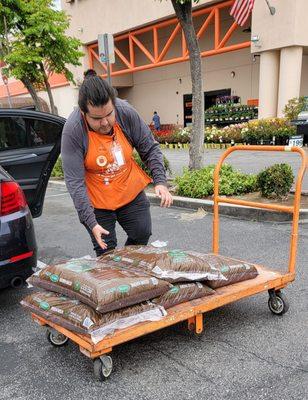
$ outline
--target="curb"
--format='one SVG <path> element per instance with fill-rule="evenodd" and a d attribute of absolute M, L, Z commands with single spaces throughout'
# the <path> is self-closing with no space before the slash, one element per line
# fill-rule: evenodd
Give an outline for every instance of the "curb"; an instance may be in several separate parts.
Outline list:
<path fill-rule="evenodd" d="M 230 216 L 245 220 L 251 220 L 263 222 L 281 222 L 292 221 L 292 215 L 287 213 L 273 211 L 251 207 L 228 204 L 219 204 L 219 215 Z M 178 196 L 173 196 L 173 207 L 183 208 L 193 210 L 197 210 L 201 208 L 210 213 L 213 213 L 213 200 L 191 199 Z M 149 198 L 151 204 L 156 205 L 160 205 L 160 199 L 157 198 L 154 193 L 147 193 L 147 197 Z M 308 220 L 308 209 L 301 209 L 299 217 L 300 221 Z"/>
<path fill-rule="evenodd" d="M 244 206 L 225 204 L 219 204 L 219 211 L 220 215 L 230 216 L 245 220 L 251 220 L 263 222 L 284 222 L 293 220 L 291 214 Z M 213 213 L 213 200 L 194 199 L 178 196 L 173 196 L 173 207 L 182 208 L 192 210 L 197 210 L 201 208 L 210 213 Z M 50 180 L 48 184 L 49 187 L 60 188 L 65 188 L 66 189 L 65 182 L 60 180 Z M 151 204 L 156 205 L 160 205 L 160 199 L 153 193 L 146 192 L 148 198 Z M 308 209 L 301 209 L 300 212 L 299 219 L 303 222 L 308 219 Z"/>

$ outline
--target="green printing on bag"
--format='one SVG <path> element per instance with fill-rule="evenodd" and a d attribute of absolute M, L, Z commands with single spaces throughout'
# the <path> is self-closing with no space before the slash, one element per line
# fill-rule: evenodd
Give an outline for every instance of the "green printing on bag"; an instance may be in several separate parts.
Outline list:
<path fill-rule="evenodd" d="M 42 310 L 47 311 L 51 308 L 50 307 L 49 303 L 45 301 L 41 301 L 39 304 L 39 306 Z"/>
<path fill-rule="evenodd" d="M 187 255 L 184 251 L 180 250 L 172 250 L 168 253 L 172 259 L 173 263 L 174 261 L 175 263 L 184 261 L 187 257 Z"/>
<path fill-rule="evenodd" d="M 118 291 L 121 293 L 125 293 L 129 292 L 130 288 L 130 286 L 128 285 L 121 285 L 119 286 L 118 287 Z"/>
<path fill-rule="evenodd" d="M 179 292 L 180 288 L 179 290 L 179 286 L 176 286 L 172 287 L 169 291 L 169 293 L 175 294 Z"/>
<path fill-rule="evenodd" d="M 223 273 L 225 273 L 229 271 L 230 270 L 229 266 L 222 266 L 221 271 Z"/>
<path fill-rule="evenodd" d="M 74 282 L 73 289 L 76 291 L 80 291 L 81 285 L 79 282 Z"/>
<path fill-rule="evenodd" d="M 122 260 L 122 257 L 120 256 L 116 256 L 113 258 L 113 262 L 114 261 L 118 262 Z"/>
<path fill-rule="evenodd" d="M 50 280 L 55 283 L 59 281 L 59 275 L 55 274 L 53 274 L 50 276 Z"/>

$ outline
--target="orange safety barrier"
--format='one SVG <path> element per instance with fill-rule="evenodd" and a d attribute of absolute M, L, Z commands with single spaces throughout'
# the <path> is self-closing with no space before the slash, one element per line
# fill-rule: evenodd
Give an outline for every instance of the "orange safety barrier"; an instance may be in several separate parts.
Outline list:
<path fill-rule="evenodd" d="M 302 148 L 285 146 L 253 146 L 238 145 L 230 148 L 224 152 L 215 168 L 214 175 L 214 207 L 213 230 L 213 252 L 218 254 L 219 248 L 219 203 L 225 203 L 272 210 L 289 213 L 293 214 L 293 218 L 291 238 L 289 264 L 288 269 L 290 274 L 293 274 L 295 270 L 295 266 L 297 250 L 298 234 L 299 212 L 300 208 L 301 190 L 303 177 L 308 164 L 305 152 Z M 285 206 L 270 204 L 266 204 L 248 201 L 227 198 L 219 197 L 219 172 L 224 161 L 233 151 L 264 151 L 271 152 L 275 151 L 282 152 L 295 152 L 300 154 L 302 159 L 301 166 L 299 170 L 296 182 L 296 186 L 293 206 Z"/>
<path fill-rule="evenodd" d="M 116 63 L 110 65 L 111 71 L 111 76 L 117 76 L 185 61 L 189 60 L 189 55 L 184 35 L 180 25 L 178 19 L 173 17 L 162 22 L 156 23 L 140 29 L 133 30 L 127 33 L 114 36 Z M 225 33 L 221 35 L 222 29 L 221 25 L 222 21 L 221 11 L 225 10 L 229 11 L 235 0 L 231 0 L 193 11 L 192 14 L 194 20 L 198 17 L 204 18 L 197 33 L 197 38 L 200 39 L 211 29 L 210 24 L 214 25 L 213 49 L 200 50 L 201 57 L 205 57 L 242 49 L 251 47 L 251 40 L 238 43 L 227 45 L 231 37 L 238 27 L 237 22 L 231 22 L 230 26 Z M 88 45 L 89 68 L 94 68 L 95 62 L 102 66 L 107 73 L 107 64 L 100 61 L 98 53 L 98 43 Z M 175 40 L 181 34 L 181 53 L 178 57 L 166 58 L 167 54 Z M 170 26 L 172 30 L 166 42 L 160 43 L 163 39 L 159 39 L 159 30 L 166 28 Z M 143 44 L 141 35 L 151 33 L 153 44 L 150 48 Z M 137 64 L 136 56 L 136 51 L 141 52 L 147 58 Z M 103 78 L 107 75 L 103 73 Z"/>

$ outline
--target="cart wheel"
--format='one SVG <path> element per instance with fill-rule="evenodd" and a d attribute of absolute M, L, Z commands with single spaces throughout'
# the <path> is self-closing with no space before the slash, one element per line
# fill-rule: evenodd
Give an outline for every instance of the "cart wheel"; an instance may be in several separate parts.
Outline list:
<path fill-rule="evenodd" d="M 289 304 L 284 294 L 283 294 L 279 291 L 271 293 L 268 301 L 268 305 L 271 312 L 276 315 L 282 315 L 287 312 L 289 308 Z"/>
<path fill-rule="evenodd" d="M 52 345 L 56 347 L 60 347 L 66 345 L 68 342 L 69 338 L 62 334 L 57 332 L 56 333 L 52 332 L 49 330 L 46 331 L 46 336 L 48 340 Z"/>
<path fill-rule="evenodd" d="M 96 358 L 93 363 L 94 369 L 94 374 L 97 379 L 101 381 L 104 381 L 111 375 L 113 367 L 113 362 L 111 357 L 109 356 L 101 356 L 100 358 Z"/>

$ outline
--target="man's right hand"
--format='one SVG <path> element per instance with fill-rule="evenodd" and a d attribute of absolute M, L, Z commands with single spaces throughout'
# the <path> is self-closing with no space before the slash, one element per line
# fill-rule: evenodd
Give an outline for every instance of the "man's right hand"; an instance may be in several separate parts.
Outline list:
<path fill-rule="evenodd" d="M 102 240 L 102 235 L 109 235 L 109 231 L 105 230 L 103 227 L 98 224 L 93 227 L 92 232 L 97 242 L 102 249 L 107 249 L 107 245 L 103 239 Z"/>

